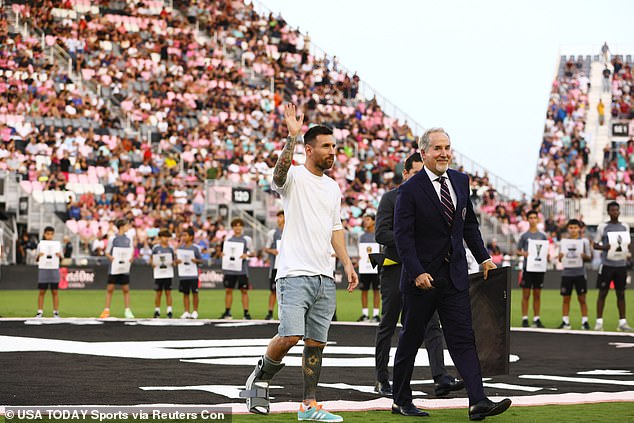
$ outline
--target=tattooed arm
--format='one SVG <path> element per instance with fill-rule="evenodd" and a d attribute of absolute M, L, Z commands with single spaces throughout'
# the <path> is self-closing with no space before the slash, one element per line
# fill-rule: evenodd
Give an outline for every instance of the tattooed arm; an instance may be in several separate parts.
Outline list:
<path fill-rule="evenodd" d="M 290 168 L 296 143 L 296 139 L 301 130 L 303 122 L 303 113 L 301 113 L 297 119 L 296 108 L 294 104 L 288 104 L 285 106 L 284 117 L 289 133 L 289 138 L 284 148 L 279 157 L 274 169 L 273 180 L 276 186 L 282 187 L 286 181 L 287 174 Z"/>

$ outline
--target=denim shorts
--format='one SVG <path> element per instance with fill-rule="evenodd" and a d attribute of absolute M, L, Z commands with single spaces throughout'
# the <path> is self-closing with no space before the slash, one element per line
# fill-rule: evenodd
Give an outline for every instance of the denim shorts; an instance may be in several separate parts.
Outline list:
<path fill-rule="evenodd" d="M 279 336 L 299 336 L 321 342 L 326 342 L 329 328 L 336 308 L 336 289 L 334 279 L 323 275 L 315 276 L 296 276 L 281 278 L 276 281 L 278 307 L 278 313 L 280 324 L 278 330 Z"/>

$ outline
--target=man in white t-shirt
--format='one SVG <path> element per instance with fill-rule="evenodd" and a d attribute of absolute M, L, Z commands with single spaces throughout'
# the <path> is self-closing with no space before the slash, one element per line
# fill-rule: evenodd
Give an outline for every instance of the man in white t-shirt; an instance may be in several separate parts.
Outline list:
<path fill-rule="evenodd" d="M 331 129 L 324 126 L 314 126 L 304 134 L 306 161 L 303 166 L 291 166 L 294 151 L 303 124 L 303 113 L 297 118 L 295 106 L 288 104 L 285 109 L 284 115 L 289 134 L 289 138 L 275 166 L 272 187 L 281 194 L 286 222 L 282 236 L 276 280 L 280 324 L 277 335 L 270 342 L 265 355 L 259 361 L 246 383 L 246 390 L 241 395 L 247 397 L 247 408 L 254 413 L 269 414 L 269 384 L 274 375 L 285 366 L 281 362 L 290 349 L 303 339 L 304 343 L 302 370 L 304 381 L 303 402 L 298 413 L 298 419 L 337 422 L 343 419 L 324 410 L 316 403 L 316 390 L 322 365 L 323 348 L 326 344 L 328 331 L 336 306 L 336 290 L 330 258 L 332 248 L 343 264 L 348 282 L 348 291 L 352 291 L 358 284 L 358 278 L 347 252 L 340 215 L 341 192 L 336 182 L 323 173 L 334 165 L 336 149 L 335 140 Z"/>

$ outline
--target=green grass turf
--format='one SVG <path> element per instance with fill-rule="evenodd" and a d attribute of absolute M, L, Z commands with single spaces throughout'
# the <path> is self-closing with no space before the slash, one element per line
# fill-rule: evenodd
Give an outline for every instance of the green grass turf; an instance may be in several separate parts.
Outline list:
<path fill-rule="evenodd" d="M 103 309 L 105 300 L 105 291 L 97 290 L 59 290 L 60 302 L 60 313 L 62 317 L 98 317 Z M 0 317 L 34 317 L 37 307 L 37 290 L 5 290 L 0 292 Z M 556 328 L 561 321 L 561 310 L 562 298 L 557 290 L 543 290 L 540 315 L 545 327 Z M 218 318 L 224 310 L 224 290 L 202 290 L 200 294 L 199 318 L 214 319 Z M 339 321 L 355 321 L 361 314 L 360 291 L 349 293 L 343 290 L 338 290 L 337 316 Z M 137 318 L 151 318 L 154 310 L 154 292 L 150 290 L 131 290 L 131 307 Z M 249 294 L 249 309 L 253 319 L 262 319 L 267 314 L 269 290 L 251 290 Z M 608 297 L 604 314 L 604 326 L 606 330 L 615 330 L 618 322 L 615 294 L 611 291 Z M 521 290 L 512 290 L 511 326 L 521 326 Z M 113 296 L 111 311 L 112 317 L 123 317 L 123 302 L 121 290 L 116 290 Z M 574 330 L 580 328 L 580 311 L 576 296 L 572 296 L 570 316 Z M 597 290 L 591 290 L 587 295 L 590 322 L 593 327 L 596 316 L 596 306 Z M 630 324 L 634 324 L 634 291 L 626 291 L 627 315 Z M 234 291 L 232 311 L 234 318 L 242 318 L 242 306 L 239 291 Z M 182 294 L 174 290 L 173 297 L 175 317 L 180 316 L 183 311 Z M 52 301 L 50 291 L 45 296 L 45 316 L 52 316 Z M 162 317 L 165 317 L 165 298 L 162 296 Z M 528 313 L 532 320 L 532 297 Z M 372 293 L 369 293 L 370 305 L 372 302 Z"/>
<path fill-rule="evenodd" d="M 513 407 L 501 415 L 484 420 L 499 423 L 575 423 L 579 422 L 622 423 L 634 423 L 634 405 L 630 403 L 607 403 L 559 406 L 553 405 L 545 406 Z M 370 411 L 368 412 L 348 412 L 336 413 L 341 415 L 346 423 L 380 423 L 417 421 L 421 419 L 393 415 L 388 411 Z M 455 409 L 429 410 L 431 417 L 428 421 L 435 423 L 469 422 L 466 408 Z M 267 416 L 253 415 L 233 415 L 231 421 L 235 423 L 254 422 L 276 423 L 281 422 L 297 422 L 296 414 L 286 413 L 288 414 L 272 414 Z M 161 420 L 119 420 L 115 422 L 148 422 L 157 423 Z M 179 422 L 209 422 L 212 420 L 179 420 Z M 61 420 L 40 420 L 42 421 L 59 422 Z M 4 417 L 0 417 L 0 423 L 5 423 Z M 6 420 L 7 423 L 16 420 Z"/>

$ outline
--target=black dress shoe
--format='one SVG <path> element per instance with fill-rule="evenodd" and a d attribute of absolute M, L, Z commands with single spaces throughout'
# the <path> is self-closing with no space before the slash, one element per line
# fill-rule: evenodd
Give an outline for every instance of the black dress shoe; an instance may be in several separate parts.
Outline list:
<path fill-rule="evenodd" d="M 469 420 L 482 420 L 488 416 L 492 416 L 500 414 L 507 410 L 511 405 L 511 400 L 507 398 L 499 402 L 494 402 L 487 398 L 486 398 L 469 407 Z"/>
<path fill-rule="evenodd" d="M 392 413 L 407 416 L 426 417 L 430 414 L 418 408 L 412 403 L 409 404 L 404 406 L 400 406 L 395 404 L 392 405 Z"/>
<path fill-rule="evenodd" d="M 387 396 L 391 397 L 393 394 L 392 388 L 388 380 L 385 382 L 376 382 L 375 388 L 375 392 L 379 393 L 380 395 Z"/>
<path fill-rule="evenodd" d="M 464 386 L 464 381 L 456 379 L 452 377 L 450 377 L 443 380 L 435 385 L 435 395 L 439 397 L 449 394 L 449 392 L 463 389 L 465 385 Z"/>

